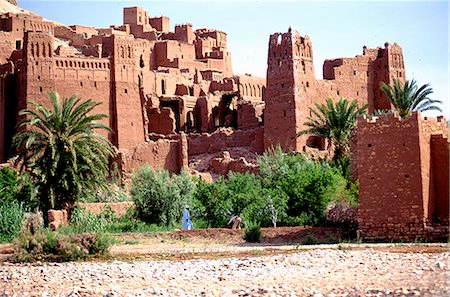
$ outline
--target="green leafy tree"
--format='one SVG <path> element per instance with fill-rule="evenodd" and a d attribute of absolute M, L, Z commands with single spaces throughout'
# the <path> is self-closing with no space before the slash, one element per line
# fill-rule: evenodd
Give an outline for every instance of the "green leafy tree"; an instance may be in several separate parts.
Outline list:
<path fill-rule="evenodd" d="M 66 209 L 70 210 L 84 189 L 93 189 L 104 184 L 108 171 L 109 159 L 114 156 L 113 146 L 108 140 L 95 132 L 102 131 L 110 132 L 109 128 L 99 122 L 108 116 L 101 114 L 92 113 L 93 109 L 99 105 L 91 100 L 83 101 L 75 95 L 63 99 L 61 104 L 59 96 L 56 92 L 52 92 L 48 94 L 51 105 L 51 109 L 36 103 L 30 103 L 31 109 L 22 110 L 19 114 L 22 118 L 18 126 L 18 131 L 13 139 L 13 145 L 18 153 L 16 164 L 20 164 L 22 171 L 27 170 L 32 176 L 35 184 L 42 209 L 45 215 L 49 209 Z"/>
<path fill-rule="evenodd" d="M 312 116 L 307 118 L 307 121 L 304 123 L 308 128 L 298 133 L 298 136 L 306 134 L 313 134 L 329 140 L 334 146 L 334 155 L 333 160 L 339 160 L 348 155 L 349 153 L 349 143 L 351 130 L 355 127 L 357 118 L 361 115 L 365 114 L 367 108 L 367 104 L 360 108 L 359 109 L 357 101 L 350 103 L 347 99 L 341 98 L 335 105 L 331 99 L 327 99 L 325 104 L 315 104 L 315 108 L 309 108 Z"/>
<path fill-rule="evenodd" d="M 407 81 L 402 85 L 398 79 L 393 79 L 393 85 L 388 85 L 382 81 L 380 88 L 397 111 L 402 119 L 409 117 L 412 111 L 419 111 L 436 110 L 442 112 L 442 109 L 437 105 L 443 102 L 440 100 L 434 100 L 429 98 L 433 91 L 429 84 L 423 85 L 419 88 L 415 80 Z"/>
<path fill-rule="evenodd" d="M 195 190 L 195 184 L 190 176 L 184 173 L 170 177 L 169 173 L 166 171 L 159 172 L 154 170 L 149 166 L 145 166 L 140 168 L 132 177 L 131 182 L 131 187 L 130 191 L 136 207 L 136 212 L 139 218 L 144 222 L 151 224 L 163 225 L 168 226 L 173 226 L 181 222 L 184 207 L 191 204 L 192 196 Z"/>
<path fill-rule="evenodd" d="M 261 204 L 260 187 L 260 183 L 258 179 L 252 174 L 248 174 L 233 173 L 233 172 L 228 175 L 228 179 L 226 181 L 227 196 L 231 204 L 231 215 L 244 216 L 244 219 L 248 220 L 252 220 L 252 218 L 249 218 L 249 212 L 251 204 Z"/>
<path fill-rule="evenodd" d="M 202 180 L 199 180 L 194 194 L 193 211 L 193 216 L 199 218 L 206 220 L 207 228 L 210 227 L 217 228 L 225 226 L 229 219 L 231 214 L 231 207 L 230 202 L 227 198 L 227 192 L 224 180 L 220 179 L 213 183 L 208 183 Z"/>
<path fill-rule="evenodd" d="M 199 179 L 194 195 L 193 216 L 197 218 L 203 218 L 206 222 L 206 227 L 218 228 L 223 227 L 226 225 L 230 217 L 231 211 L 231 205 L 227 195 L 227 191 L 225 181 L 221 178 L 213 183 L 209 183 Z"/>
<path fill-rule="evenodd" d="M 283 153 L 280 149 L 276 149 L 271 152 L 266 153 L 258 159 L 263 188 L 270 191 L 274 191 L 276 195 L 271 195 L 278 199 L 277 203 L 280 211 L 281 216 L 280 221 L 284 224 L 318 224 L 324 220 L 324 212 L 329 202 L 333 200 L 337 194 L 338 186 L 341 184 L 345 189 L 345 183 L 340 182 L 343 178 L 337 170 L 325 163 L 318 163 L 308 159 L 302 155 L 296 155 L 292 153 Z"/>

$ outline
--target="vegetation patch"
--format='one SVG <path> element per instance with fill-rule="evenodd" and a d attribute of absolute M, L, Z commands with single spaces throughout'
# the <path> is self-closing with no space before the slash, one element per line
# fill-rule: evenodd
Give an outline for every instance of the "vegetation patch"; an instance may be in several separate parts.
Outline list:
<path fill-rule="evenodd" d="M 113 242 L 113 238 L 103 233 L 90 233 L 72 234 L 68 235 L 54 232 L 47 229 L 43 229 L 33 234 L 26 232 L 21 234 L 14 242 L 15 257 L 18 262 L 27 262 L 40 260 L 61 261 L 71 261 L 88 258 L 94 256 L 107 255 Z"/>
<path fill-rule="evenodd" d="M 0 243 L 4 243 L 9 242 L 15 238 L 19 233 L 22 227 L 24 215 L 24 210 L 21 204 L 16 201 L 0 204 Z"/>
<path fill-rule="evenodd" d="M 249 225 L 246 229 L 243 238 L 246 242 L 255 243 L 259 243 L 261 240 L 261 229 L 259 225 L 255 224 L 249 224 Z"/>

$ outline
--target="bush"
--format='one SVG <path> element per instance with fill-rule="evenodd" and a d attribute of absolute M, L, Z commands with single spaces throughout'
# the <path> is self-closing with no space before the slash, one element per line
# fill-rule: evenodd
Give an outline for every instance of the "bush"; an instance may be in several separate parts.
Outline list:
<path fill-rule="evenodd" d="M 72 212 L 70 221 L 70 225 L 64 229 L 65 232 L 70 233 L 96 232 L 104 232 L 109 222 L 111 222 L 107 213 L 103 212 L 101 214 L 97 215 L 86 210 L 85 208 L 75 207 Z"/>
<path fill-rule="evenodd" d="M 21 202 L 23 207 L 26 211 L 33 211 L 39 206 L 39 202 L 35 197 L 32 183 L 31 183 L 29 175 L 26 173 L 19 175 L 17 172 L 5 167 L 0 170 L 0 205 L 10 203 L 14 201 Z"/>
<path fill-rule="evenodd" d="M 234 173 L 230 173 L 226 182 L 227 196 L 231 206 L 231 211 L 230 215 L 237 215 L 241 217 L 244 222 L 255 222 L 260 223 L 263 216 L 264 208 L 266 207 L 265 202 L 262 197 L 262 191 L 260 182 L 258 178 L 252 174 L 246 173 L 247 174 Z"/>
<path fill-rule="evenodd" d="M 260 242 L 261 233 L 261 229 L 259 224 L 249 223 L 245 231 L 243 238 L 246 242 L 255 243 Z"/>
<path fill-rule="evenodd" d="M 116 184 L 106 182 L 105 185 L 100 186 L 94 191 L 91 189 L 86 189 L 80 197 L 79 202 L 93 203 L 101 202 L 104 203 L 111 203 L 129 201 L 130 199 L 127 194 L 125 190 L 120 186 Z"/>
<path fill-rule="evenodd" d="M 84 189 L 86 190 L 80 195 L 79 202 L 94 203 L 100 202 L 103 203 L 113 203 L 118 202 L 129 201 L 130 199 L 122 183 L 122 178 L 118 164 L 115 161 L 111 167 L 110 176 L 107 181 L 103 183 L 99 183 L 96 187 L 92 188 Z"/>
<path fill-rule="evenodd" d="M 195 188 L 195 184 L 190 176 L 184 173 L 170 177 L 168 171 L 156 172 L 149 166 L 139 168 L 137 173 L 132 176 L 131 187 L 131 194 L 136 207 L 136 212 L 139 219 L 149 224 L 153 224 L 171 226 L 178 224 L 181 220 L 185 206 L 191 204 L 192 195 Z"/>
<path fill-rule="evenodd" d="M 314 245 L 319 243 L 319 242 L 314 236 L 310 235 L 308 235 L 302 242 L 303 245 Z"/>
<path fill-rule="evenodd" d="M 208 183 L 202 180 L 198 180 L 196 190 L 193 195 L 192 217 L 197 219 L 206 220 L 205 228 L 211 227 L 214 228 L 224 227 L 230 218 L 231 212 L 230 208 L 231 208 L 230 202 L 227 198 L 227 191 L 225 183 L 223 179 L 220 179 L 213 183 Z"/>
<path fill-rule="evenodd" d="M 53 232 L 47 228 L 34 234 L 28 233 L 23 233 L 14 241 L 15 256 L 18 261 L 25 262 L 40 260 L 56 260 L 69 261 L 83 259 L 92 256 L 106 255 L 114 240 L 110 236 L 100 233 L 86 233 L 71 235 L 65 235 Z"/>
<path fill-rule="evenodd" d="M 22 227 L 24 215 L 24 210 L 21 204 L 16 201 L 12 201 L 4 204 L 0 204 L 0 243 L 5 242 L 9 242 L 15 238 L 19 233 Z"/>
<path fill-rule="evenodd" d="M 324 212 L 329 202 L 336 197 L 339 184 L 343 179 L 339 172 L 325 163 L 320 163 L 312 161 L 301 155 L 295 155 L 291 153 L 283 154 L 280 149 L 264 154 L 258 161 L 260 169 L 263 187 L 269 189 L 276 189 L 283 192 L 288 197 L 287 206 L 287 213 L 291 218 L 302 217 L 303 222 L 309 225 L 314 225 L 321 224 L 324 220 Z"/>

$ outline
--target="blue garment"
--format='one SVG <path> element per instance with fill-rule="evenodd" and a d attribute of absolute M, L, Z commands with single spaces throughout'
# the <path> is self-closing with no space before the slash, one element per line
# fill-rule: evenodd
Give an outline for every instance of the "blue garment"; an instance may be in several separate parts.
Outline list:
<path fill-rule="evenodd" d="M 183 220 L 182 224 L 183 226 L 183 230 L 193 230 L 192 221 L 191 223 L 189 212 L 187 208 L 185 208 L 184 211 L 183 216 Z"/>

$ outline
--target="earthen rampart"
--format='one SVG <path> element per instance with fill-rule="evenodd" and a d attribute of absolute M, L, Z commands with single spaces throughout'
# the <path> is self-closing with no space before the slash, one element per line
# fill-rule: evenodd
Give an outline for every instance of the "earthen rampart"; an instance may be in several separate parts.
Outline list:
<path fill-rule="evenodd" d="M 359 206 L 358 215 L 359 227 L 363 240 L 391 240 L 402 241 L 439 239 L 448 235 L 448 225 L 441 222 L 448 222 L 448 208 L 443 208 L 448 201 L 449 193 L 448 178 L 446 181 L 430 178 L 436 166 L 443 172 L 449 172 L 448 162 L 441 163 L 442 156 L 448 155 L 449 145 L 447 135 L 447 123 L 444 119 L 432 120 L 424 118 L 417 112 L 407 119 L 403 120 L 396 116 L 390 114 L 367 120 L 362 118 L 358 120 L 357 137 L 357 152 L 359 183 Z M 441 139 L 436 147 L 432 143 L 432 136 Z"/>

